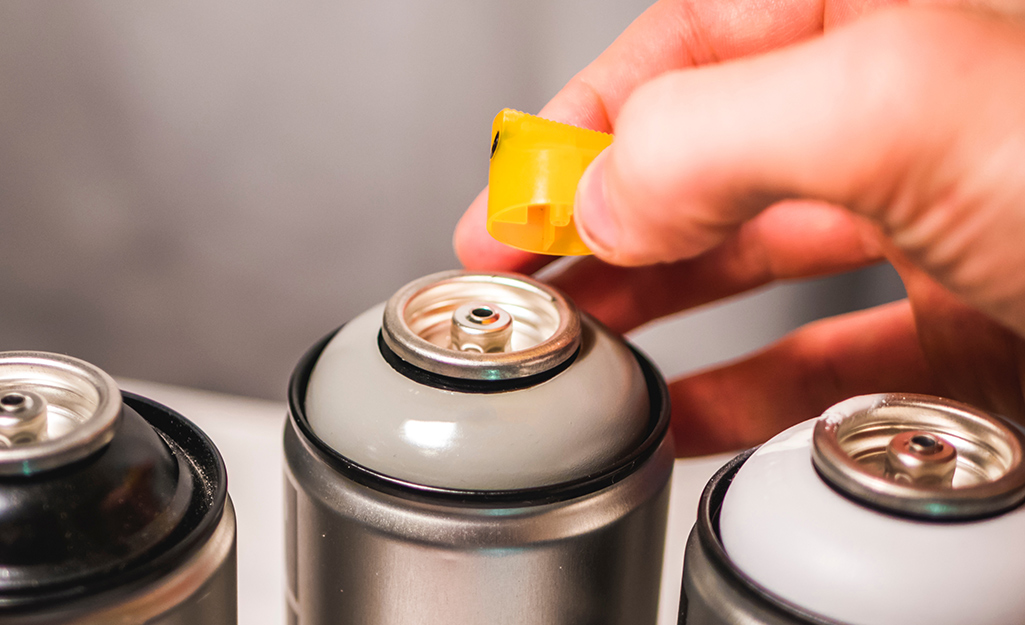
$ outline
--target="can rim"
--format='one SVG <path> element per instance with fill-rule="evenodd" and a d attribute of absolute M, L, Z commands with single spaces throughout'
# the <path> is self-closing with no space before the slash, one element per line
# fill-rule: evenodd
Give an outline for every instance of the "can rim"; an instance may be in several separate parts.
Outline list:
<path fill-rule="evenodd" d="M 827 410 L 814 425 L 811 454 L 815 469 L 827 484 L 844 496 L 882 511 L 926 520 L 963 520 L 994 515 L 1019 505 L 1025 498 L 1025 434 L 997 417 L 966 404 L 948 399 L 925 395 L 892 393 L 855 397 L 840 403 Z M 845 442 L 865 430 L 874 434 L 907 432 L 924 428 L 929 429 L 954 441 L 968 440 L 988 455 L 1006 465 L 997 478 L 959 487 L 934 487 L 895 480 L 868 469 L 865 463 L 845 448 Z M 877 411 L 903 408 L 920 411 L 920 421 L 910 417 L 895 423 L 884 423 L 881 417 L 875 418 Z M 961 445 L 965 458 L 974 450 L 969 445 Z"/>
<path fill-rule="evenodd" d="M 472 490 L 424 485 L 392 477 L 355 462 L 334 450 L 312 430 L 305 412 L 306 389 L 312 371 L 327 344 L 342 329 L 343 325 L 325 336 L 311 347 L 300 359 L 290 379 L 288 394 L 289 418 L 305 448 L 318 456 L 348 478 L 359 484 L 400 496 L 469 504 L 505 503 L 523 505 L 538 505 L 567 500 L 600 490 L 620 480 L 653 455 L 668 432 L 670 417 L 668 389 L 665 382 L 652 364 L 638 349 L 627 343 L 642 372 L 649 397 L 649 424 L 648 433 L 638 446 L 603 471 L 572 480 L 538 487 L 504 490 Z"/>
<path fill-rule="evenodd" d="M 426 371 L 454 378 L 494 381 L 523 378 L 539 374 L 562 364 L 579 349 L 581 331 L 579 314 L 574 304 L 559 292 L 542 283 L 518 274 L 495 272 L 485 273 L 453 270 L 426 276 L 407 284 L 387 301 L 383 317 L 382 335 L 389 348 L 403 360 Z M 551 328 L 549 336 L 522 349 L 493 353 L 454 350 L 428 341 L 410 325 L 410 321 L 425 310 L 434 308 L 444 310 L 454 306 L 452 294 L 445 291 L 473 285 L 479 285 L 504 294 L 510 301 L 529 300 L 536 309 L 545 308 Z M 438 293 L 435 300 L 429 299 L 432 292 Z M 481 298 L 468 297 L 467 302 Z"/>
<path fill-rule="evenodd" d="M 88 414 L 74 414 L 75 428 L 58 436 L 26 444 L 0 448 L 0 475 L 28 475 L 60 467 L 84 458 L 107 445 L 114 435 L 114 427 L 121 415 L 121 393 L 112 377 L 94 365 L 67 355 L 33 351 L 0 352 L 0 383 L 12 391 L 44 379 L 46 384 L 33 385 L 34 389 L 64 403 L 76 399 L 86 404 L 78 408 L 90 410 Z"/>

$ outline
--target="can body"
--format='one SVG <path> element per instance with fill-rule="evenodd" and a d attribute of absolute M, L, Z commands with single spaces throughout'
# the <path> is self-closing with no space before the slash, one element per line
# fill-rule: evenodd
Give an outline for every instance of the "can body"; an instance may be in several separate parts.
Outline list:
<path fill-rule="evenodd" d="M 673 463 L 670 445 L 663 445 L 637 472 L 616 485 L 569 501 L 537 505 L 453 506 L 385 493 L 346 479 L 304 445 L 292 424 L 286 425 L 286 549 L 289 615 L 291 624 L 354 623 L 419 623 L 425 625 L 446 625 L 480 623 L 531 625 L 580 623 L 627 624 L 655 623 L 668 499 L 667 475 Z"/>
<path fill-rule="evenodd" d="M 624 462 L 565 483 L 534 488 L 477 490 L 425 487 L 371 472 L 334 452 L 315 435 L 304 412 L 310 373 L 329 337 L 310 351 L 296 370 L 290 392 L 290 417 L 284 432 L 286 467 L 286 558 L 290 625 L 318 625 L 330 623 L 453 625 L 488 624 L 565 625 L 581 623 L 616 625 L 654 624 L 656 620 L 673 451 L 667 427 L 668 405 L 664 383 L 644 357 L 634 353 L 647 382 L 646 401 L 651 401 L 648 427 Z M 500 392 L 476 406 L 503 401 L 509 396 Z M 446 391 L 445 397 L 459 403 L 462 391 Z M 379 414 L 365 414 L 367 421 L 379 418 Z M 530 386 L 516 391 L 530 396 Z M 506 422 L 515 417 L 487 417 Z"/>
<path fill-rule="evenodd" d="M 215 530 L 194 554 L 172 569 L 145 583 L 132 583 L 63 605 L 55 605 L 18 614 L 0 615 L 0 622 L 12 625 L 142 625 L 224 625 L 237 623 L 236 517 L 229 498 Z"/>
<path fill-rule="evenodd" d="M 42 431 L 33 441 L 26 438 L 11 414 L 3 415 L 7 444 L 0 452 L 0 497 L 4 504 L 0 514 L 0 622 L 13 625 L 85 624 L 222 625 L 237 622 L 236 552 L 236 515 L 226 490 L 226 470 L 214 445 L 199 429 L 174 411 L 140 396 L 119 392 L 109 377 L 88 364 L 68 357 L 34 352 L 0 353 L 0 404 L 18 407 L 36 402 L 43 404 Z"/>

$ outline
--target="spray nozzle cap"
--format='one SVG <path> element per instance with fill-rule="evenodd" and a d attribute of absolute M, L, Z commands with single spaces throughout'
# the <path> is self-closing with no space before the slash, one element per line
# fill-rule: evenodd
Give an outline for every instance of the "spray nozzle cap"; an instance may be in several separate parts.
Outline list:
<path fill-rule="evenodd" d="M 487 229 L 494 238 L 507 245 L 531 252 L 555 255 L 582 255 L 590 252 L 577 233 L 572 217 L 575 192 L 580 179 L 588 165 L 598 154 L 612 143 L 613 135 L 556 122 L 510 109 L 503 109 L 493 121 L 489 185 Z"/>

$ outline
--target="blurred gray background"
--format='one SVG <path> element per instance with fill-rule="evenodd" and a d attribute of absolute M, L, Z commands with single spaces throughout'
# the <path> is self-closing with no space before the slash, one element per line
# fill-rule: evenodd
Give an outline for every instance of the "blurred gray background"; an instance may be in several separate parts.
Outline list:
<path fill-rule="evenodd" d="M 35 0 L 5 0 L 0 7 L 0 349 L 40 349 L 71 353 L 118 375 L 276 399 L 283 398 L 288 374 L 299 356 L 314 340 L 415 277 L 457 265 L 449 243 L 454 223 L 486 181 L 491 118 L 504 106 L 535 112 L 646 8 L 645 0 L 563 0 L 504 2 L 473 0 L 316 1 L 312 0 L 192 0 L 39 2 Z M 778 287 L 641 332 L 637 337 L 670 375 L 738 356 L 811 319 L 900 297 L 902 290 L 891 269 L 882 267 L 827 280 Z"/>

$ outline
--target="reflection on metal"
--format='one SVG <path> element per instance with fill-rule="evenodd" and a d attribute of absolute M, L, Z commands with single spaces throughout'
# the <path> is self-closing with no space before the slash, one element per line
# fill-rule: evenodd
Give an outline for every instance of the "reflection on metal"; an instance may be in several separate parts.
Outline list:
<path fill-rule="evenodd" d="M 958 402 L 930 396 L 883 394 L 855 398 L 838 404 L 826 412 L 814 428 L 812 456 L 816 469 L 834 487 L 855 499 L 889 511 L 930 518 L 967 518 L 993 514 L 1017 505 L 1025 498 L 1025 437 L 1020 430 L 989 414 Z"/>
<path fill-rule="evenodd" d="M 486 380 L 520 378 L 541 373 L 559 365 L 573 355 L 580 345 L 580 318 L 575 306 L 561 294 L 545 285 L 524 276 L 509 274 L 476 274 L 458 270 L 431 275 L 408 284 L 387 302 L 383 319 L 383 337 L 389 348 L 405 361 L 427 371 L 456 378 Z"/>
<path fill-rule="evenodd" d="M 886 448 L 886 475 L 897 481 L 903 481 L 914 484 L 944 488 L 951 488 L 953 477 L 957 464 L 957 452 L 955 447 L 940 436 L 929 432 L 918 431 L 900 433 L 892 438 Z"/>
<path fill-rule="evenodd" d="M 0 352 L 0 475 L 23 475 L 59 467 L 83 458 L 106 445 L 112 438 L 115 425 L 121 413 L 121 394 L 112 378 L 93 365 L 68 356 L 41 352 Z"/>
<path fill-rule="evenodd" d="M 32 443 L 45 436 L 47 420 L 46 400 L 36 392 L 26 391 L 9 391 L 0 395 L 0 447 L 10 447 Z"/>
<path fill-rule="evenodd" d="M 181 565 L 117 603 L 89 615 L 87 623 L 145 623 L 149 625 L 232 625 L 237 623 L 237 573 L 236 516 L 230 497 L 225 503 L 221 518 L 213 532 L 195 553 Z"/>
<path fill-rule="evenodd" d="M 471 302 L 456 309 L 452 316 L 451 339 L 451 347 L 456 350 L 483 353 L 505 352 L 509 349 L 513 328 L 513 318 L 507 311 L 495 304 L 488 302 Z"/>

